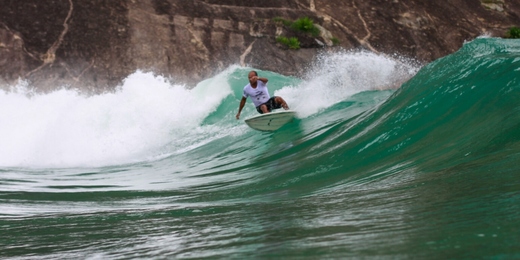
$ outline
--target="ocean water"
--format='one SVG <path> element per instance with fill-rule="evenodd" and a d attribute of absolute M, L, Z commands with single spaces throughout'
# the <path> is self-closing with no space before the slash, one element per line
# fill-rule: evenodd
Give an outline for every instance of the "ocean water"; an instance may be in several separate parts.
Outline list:
<path fill-rule="evenodd" d="M 234 118 L 250 68 L 234 66 L 192 87 L 176 84 L 174 80 L 138 71 L 128 77 L 115 92 L 92 96 L 65 89 L 45 94 L 34 92 L 29 83 L 21 83 L 0 94 L 0 258 L 29 259 L 89 259 L 254 258 L 313 259 L 336 258 L 415 259 L 520 259 L 520 41 L 491 38 L 479 38 L 464 45 L 459 51 L 421 67 L 405 59 L 364 52 L 343 52 L 324 55 L 308 66 L 308 71 L 299 78 L 258 70 L 260 76 L 269 78 L 270 94 L 281 95 L 298 114 L 295 120 L 273 133 L 257 132 L 247 127 L 242 120 L 257 113 L 249 99 L 239 121 Z"/>

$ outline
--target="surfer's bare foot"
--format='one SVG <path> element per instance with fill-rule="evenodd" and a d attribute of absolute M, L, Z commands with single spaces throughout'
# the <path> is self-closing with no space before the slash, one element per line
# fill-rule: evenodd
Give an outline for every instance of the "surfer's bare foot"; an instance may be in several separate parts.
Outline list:
<path fill-rule="evenodd" d="M 288 105 L 284 102 L 283 104 L 282 102 L 282 106 L 284 110 L 289 110 L 289 109 Z"/>

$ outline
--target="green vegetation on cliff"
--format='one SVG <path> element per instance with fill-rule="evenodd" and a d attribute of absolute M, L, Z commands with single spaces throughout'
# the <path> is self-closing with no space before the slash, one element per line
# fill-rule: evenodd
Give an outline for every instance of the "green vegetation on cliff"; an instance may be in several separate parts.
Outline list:
<path fill-rule="evenodd" d="M 287 46 L 290 48 L 288 49 L 293 49 L 295 50 L 300 49 L 300 43 L 298 39 L 299 38 L 293 37 L 289 38 L 282 36 L 280 36 L 276 38 L 276 40 L 277 42 Z"/>
<path fill-rule="evenodd" d="M 516 39 L 520 38 L 520 28 L 518 27 L 512 27 L 506 34 L 506 38 L 509 38 Z"/>
<path fill-rule="evenodd" d="M 332 37 L 331 40 L 334 45 L 339 45 L 340 43 L 339 39 L 335 37 Z"/>
<path fill-rule="evenodd" d="M 292 25 L 292 21 L 284 19 L 284 18 L 279 17 L 275 17 L 274 19 L 273 17 L 273 21 L 277 23 L 281 23 L 286 26 L 290 27 Z"/>
<path fill-rule="evenodd" d="M 294 22 L 280 17 L 276 17 L 272 19 L 274 22 L 281 23 L 286 26 L 289 27 L 295 31 L 299 32 L 308 33 L 315 37 L 319 36 L 320 31 L 319 30 L 314 24 L 313 20 L 307 17 L 300 18 L 294 21 Z"/>
<path fill-rule="evenodd" d="M 287 46 L 291 49 L 309 48 L 309 46 L 314 46 L 310 48 L 316 48 L 317 46 L 316 42 L 322 42 L 324 39 L 319 39 L 321 32 L 320 26 L 316 26 L 311 18 L 307 17 L 303 17 L 292 21 L 279 17 L 272 18 L 272 20 L 279 25 L 282 25 L 288 28 L 290 32 L 283 36 L 278 36 L 276 39 L 277 42 Z M 322 37 L 327 37 L 324 41 L 330 40 L 329 46 L 332 45 L 339 45 L 339 39 L 335 37 L 330 36 L 329 32 L 329 36 L 320 36 Z"/>
<path fill-rule="evenodd" d="M 297 31 L 308 33 L 315 37 L 319 36 L 320 31 L 319 30 L 314 24 L 313 20 L 307 17 L 303 17 L 298 19 L 291 24 L 291 28 Z"/>

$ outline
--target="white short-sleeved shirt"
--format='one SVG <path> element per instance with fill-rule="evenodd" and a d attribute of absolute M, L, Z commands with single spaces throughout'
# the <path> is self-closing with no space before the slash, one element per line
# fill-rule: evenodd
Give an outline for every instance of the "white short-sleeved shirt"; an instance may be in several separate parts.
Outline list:
<path fill-rule="evenodd" d="M 246 98 L 250 96 L 255 106 L 256 107 L 257 107 L 266 102 L 270 99 L 270 96 L 268 92 L 267 84 L 259 80 L 257 82 L 257 87 L 253 89 L 250 83 L 244 87 L 243 96 L 244 97 Z"/>

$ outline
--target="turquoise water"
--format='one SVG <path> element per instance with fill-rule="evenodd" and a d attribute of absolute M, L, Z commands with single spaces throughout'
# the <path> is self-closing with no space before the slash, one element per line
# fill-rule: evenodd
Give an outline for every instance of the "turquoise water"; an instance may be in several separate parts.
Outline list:
<path fill-rule="evenodd" d="M 259 75 L 269 78 L 270 93 L 282 96 L 297 113 L 295 120 L 274 133 L 256 132 L 234 118 L 250 68 L 234 66 L 191 88 L 149 73 L 137 72 L 130 76 L 116 92 L 88 97 L 75 91 L 61 90 L 46 94 L 32 93 L 29 83 L 23 83 L 0 95 L 0 257 L 28 259 L 83 258 L 92 259 L 163 258 L 311 258 L 472 259 L 477 258 L 520 259 L 520 41 L 482 38 L 466 44 L 458 51 L 419 69 L 409 61 L 363 52 L 348 52 L 325 55 L 310 65 L 307 73 L 297 78 L 259 70 Z M 242 119 L 256 114 L 249 100 L 242 114 Z"/>

